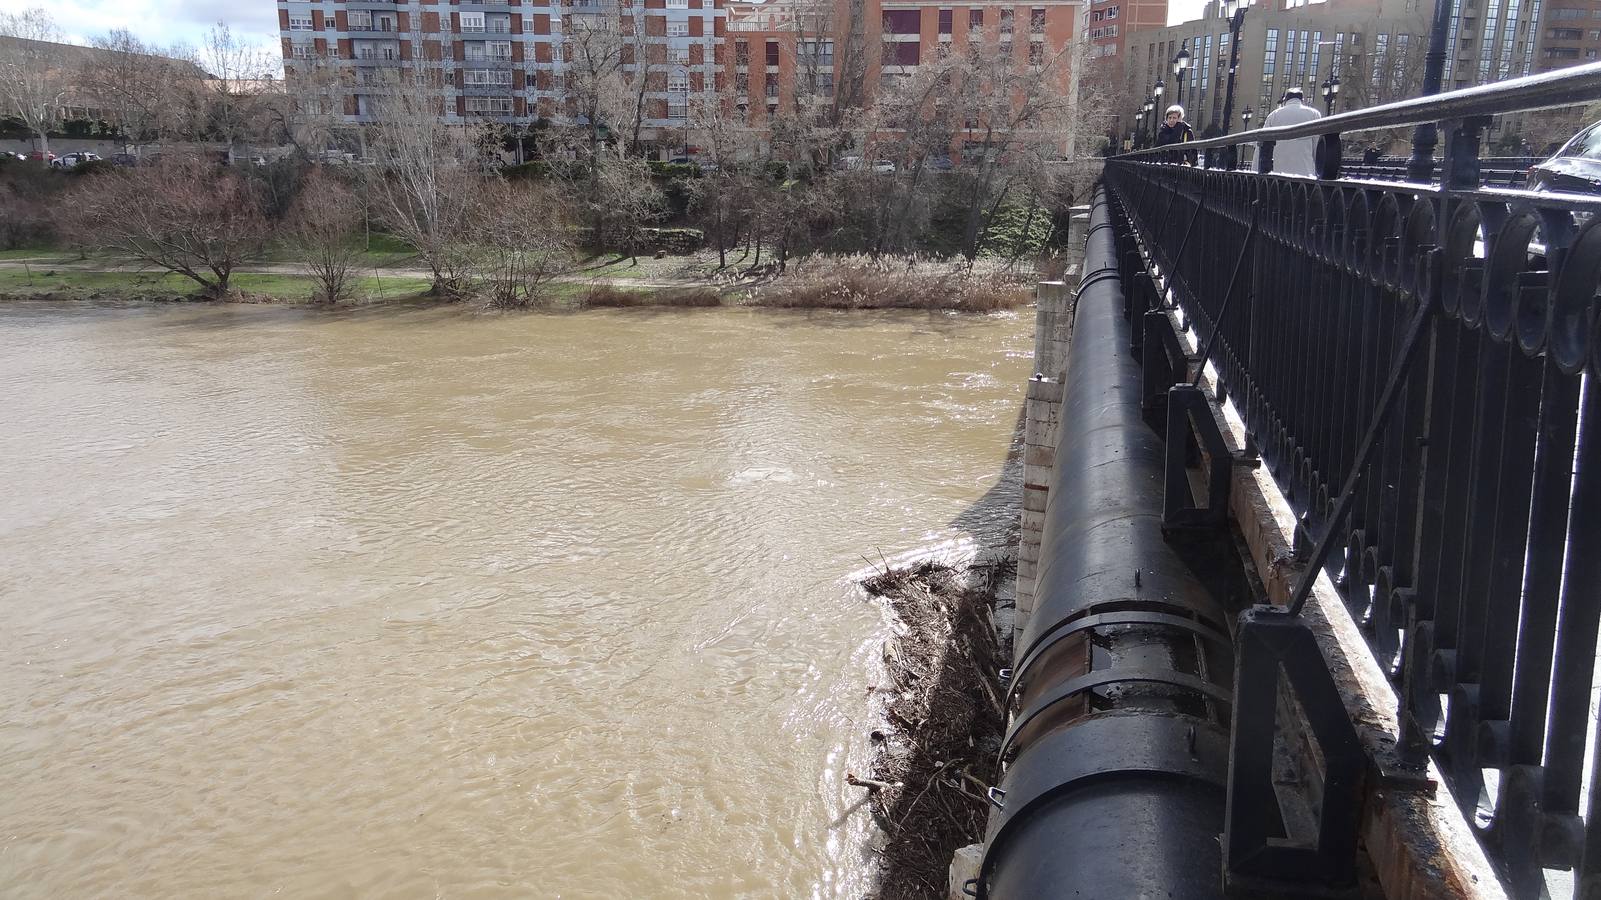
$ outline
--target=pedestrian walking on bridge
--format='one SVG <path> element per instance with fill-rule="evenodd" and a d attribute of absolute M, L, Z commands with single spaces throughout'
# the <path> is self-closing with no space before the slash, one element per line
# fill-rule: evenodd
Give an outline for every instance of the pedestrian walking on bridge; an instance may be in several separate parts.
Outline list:
<path fill-rule="evenodd" d="M 1316 136 L 1276 142 L 1273 151 L 1273 173 L 1317 177 L 1316 152 L 1319 140 Z M 1303 103 L 1304 95 L 1300 89 L 1292 88 L 1284 92 L 1280 107 L 1267 117 L 1263 127 L 1270 128 L 1297 125 L 1321 118 L 1322 114 L 1318 110 Z"/>

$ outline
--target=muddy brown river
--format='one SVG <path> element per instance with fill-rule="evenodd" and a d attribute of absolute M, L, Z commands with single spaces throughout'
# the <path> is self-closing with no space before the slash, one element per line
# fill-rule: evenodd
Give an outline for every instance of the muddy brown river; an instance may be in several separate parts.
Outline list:
<path fill-rule="evenodd" d="M 844 773 L 864 770 L 874 657 L 889 624 L 851 580 L 865 560 L 963 546 L 1006 526 L 1016 485 L 1001 478 L 1031 353 L 1031 312 L 987 316 L 722 310 L 491 316 L 444 308 L 326 312 L 264 307 L 39 305 L 0 305 L 0 897 L 854 897 L 864 888 L 866 815 Z"/>

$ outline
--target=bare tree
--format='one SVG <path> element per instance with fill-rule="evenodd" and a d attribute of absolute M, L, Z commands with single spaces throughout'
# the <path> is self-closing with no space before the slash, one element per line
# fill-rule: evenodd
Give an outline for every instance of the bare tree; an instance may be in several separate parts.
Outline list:
<path fill-rule="evenodd" d="M 64 100 L 71 86 L 70 73 L 56 57 L 58 52 L 49 45 L 61 42 L 61 34 L 55 22 L 44 9 L 36 7 L 15 14 L 0 14 L 0 101 L 4 102 L 8 113 L 17 117 L 36 135 L 36 149 L 49 153 L 49 131 L 59 123 Z"/>
<path fill-rule="evenodd" d="M 274 119 L 274 125 L 303 159 L 319 160 L 324 152 L 336 146 L 343 129 L 343 103 L 350 90 L 351 70 L 340 65 L 337 59 L 317 57 L 285 61 L 286 102 L 269 105 L 266 114 Z"/>
<path fill-rule="evenodd" d="M 968 167 L 962 251 L 971 264 L 982 248 L 990 220 L 1016 187 L 1038 184 L 1047 163 L 1060 157 L 1072 122 L 1074 103 L 1066 84 L 1073 46 L 1066 47 L 1048 58 L 1040 57 L 1023 66 L 1008 41 L 993 45 L 970 44 L 960 78 L 955 80 L 950 112 L 959 117 Z"/>
<path fill-rule="evenodd" d="M 432 274 L 434 292 L 459 297 L 469 286 L 475 261 L 464 236 L 476 205 L 481 201 L 483 176 L 477 166 L 477 153 L 469 129 L 443 121 L 434 72 L 420 67 L 404 71 L 373 96 L 373 123 L 369 132 L 369 149 L 378 164 L 368 170 L 365 190 L 375 217 L 397 237 L 415 249 Z"/>
<path fill-rule="evenodd" d="M 691 103 L 688 131 L 691 139 L 700 147 L 705 167 L 701 177 L 694 180 L 691 206 L 700 216 L 703 231 L 718 250 L 719 270 L 728 267 L 727 253 L 736 243 L 750 221 L 750 173 L 746 165 L 758 157 L 758 143 L 754 134 L 735 111 L 735 99 L 730 88 L 721 94 L 699 98 Z"/>
<path fill-rule="evenodd" d="M 57 209 L 61 231 L 88 246 L 126 256 L 157 269 L 179 274 L 196 282 L 208 296 L 226 295 L 232 274 L 241 263 L 259 254 L 270 236 L 254 187 L 243 178 L 197 159 L 166 160 L 157 165 L 91 177 L 61 201 Z"/>
<path fill-rule="evenodd" d="M 525 307 L 540 302 L 543 288 L 570 260 L 570 249 L 562 203 L 550 188 L 523 184 L 499 184 L 493 189 L 492 202 L 483 204 L 475 216 L 470 231 L 473 241 L 482 254 L 484 282 L 490 305 L 497 308 Z"/>
<path fill-rule="evenodd" d="M 77 88 L 86 104 L 98 109 L 104 118 L 119 129 L 127 145 L 136 146 L 182 130 L 185 98 L 197 95 L 202 88 L 198 80 L 199 70 L 186 62 L 160 54 L 156 48 L 146 44 L 126 29 L 116 29 L 93 40 L 92 45 L 101 52 L 87 55 L 76 75 Z"/>
<path fill-rule="evenodd" d="M 343 181 L 314 170 L 304 180 L 287 216 L 284 233 L 288 244 L 305 264 L 317 283 L 319 300 L 337 302 L 349 294 L 352 275 L 361 256 L 362 247 L 358 235 L 363 223 L 364 214 L 360 199 Z"/>
<path fill-rule="evenodd" d="M 196 62 L 211 75 L 203 97 L 209 128 L 226 144 L 229 161 L 233 161 L 238 146 L 261 133 L 272 117 L 268 112 L 268 106 L 281 91 L 273 76 L 282 65 L 278 60 L 233 35 L 227 23 L 218 22 L 202 40 Z"/>

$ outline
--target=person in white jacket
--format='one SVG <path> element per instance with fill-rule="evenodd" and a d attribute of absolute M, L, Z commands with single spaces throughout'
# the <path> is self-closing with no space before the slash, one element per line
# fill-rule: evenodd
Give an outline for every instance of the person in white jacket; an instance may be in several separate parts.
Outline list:
<path fill-rule="evenodd" d="M 1316 136 L 1276 142 L 1273 151 L 1273 173 L 1317 177 L 1316 152 L 1319 140 Z M 1262 126 L 1269 128 L 1302 124 L 1323 117 L 1319 111 L 1303 103 L 1303 92 L 1292 87 L 1284 93 L 1280 107 L 1267 117 Z"/>

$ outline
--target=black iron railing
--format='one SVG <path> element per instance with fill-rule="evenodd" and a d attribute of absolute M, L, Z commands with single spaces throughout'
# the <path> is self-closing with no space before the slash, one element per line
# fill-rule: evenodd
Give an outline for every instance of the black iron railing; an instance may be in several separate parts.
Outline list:
<path fill-rule="evenodd" d="M 1601 896 L 1601 817 L 1581 815 L 1601 785 L 1601 766 L 1585 761 L 1597 724 L 1591 708 L 1601 614 L 1601 314 L 1597 296 L 1601 261 L 1601 197 L 1488 187 L 1481 182 L 1479 147 L 1488 116 L 1601 99 L 1601 64 L 1334 116 L 1294 128 L 1266 129 L 1187 145 L 1202 150 L 1303 137 L 1321 138 L 1323 175 L 1338 176 L 1339 133 L 1438 121 L 1444 153 L 1437 184 L 1288 177 L 1178 165 L 1154 150 L 1109 159 L 1104 175 L 1158 284 L 1158 298 L 1181 309 L 1266 462 L 1300 515 L 1310 566 L 1330 574 L 1400 696 L 1401 748 L 1415 760 L 1431 753 L 1515 897 L 1536 897 L 1553 881 L 1556 895 Z"/>

